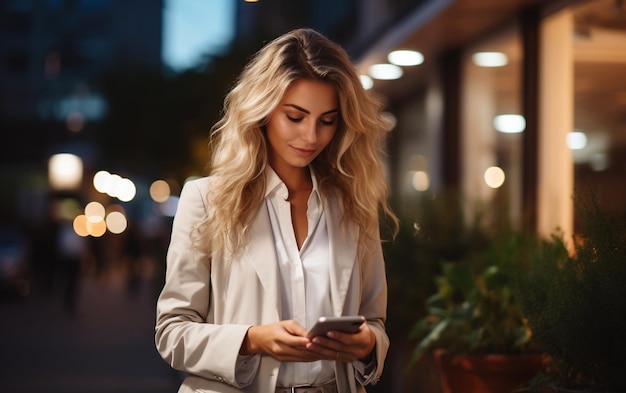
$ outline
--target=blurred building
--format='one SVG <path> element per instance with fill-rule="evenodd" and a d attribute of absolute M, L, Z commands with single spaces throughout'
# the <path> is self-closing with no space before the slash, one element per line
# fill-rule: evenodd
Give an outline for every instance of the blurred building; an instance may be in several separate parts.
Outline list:
<path fill-rule="evenodd" d="M 162 0 L 7 0 L 0 3 L 0 126 L 5 137 L 0 147 L 0 176 L 3 197 L 0 209 L 3 213 L 3 221 L 22 221 L 45 216 L 46 168 L 48 158 L 54 153 L 70 152 L 89 160 L 97 151 L 89 140 L 88 125 L 101 121 L 107 114 L 108 105 L 96 81 L 109 71 L 122 69 L 149 69 L 161 72 Z"/>
<path fill-rule="evenodd" d="M 0 87 L 0 119 L 5 133 L 12 133 L 12 142 L 2 144 L 1 154 L 3 163 L 39 158 L 42 153 L 39 149 L 49 142 L 63 139 L 65 133 L 79 132 L 86 122 L 97 121 L 106 116 L 107 104 L 93 83 L 96 78 L 113 69 L 135 67 L 161 69 L 162 0 L 7 0 L 0 3 Z"/>
<path fill-rule="evenodd" d="M 399 67 L 403 75 L 389 80 L 374 79 L 373 90 L 387 101 L 387 108 L 397 121 L 391 153 L 390 172 L 396 193 L 409 197 L 425 190 L 456 189 L 472 200 L 490 203 L 497 198 L 507 200 L 513 221 L 546 235 L 559 226 L 567 235 L 574 230 L 573 196 L 575 192 L 595 192 L 607 209 L 623 209 L 626 192 L 626 177 L 626 77 L 626 5 L 620 0 L 556 1 L 521 0 L 517 1 L 432 0 L 424 2 L 401 16 L 372 41 L 370 31 L 376 31 L 378 16 L 393 12 L 396 1 L 364 0 L 359 5 L 360 14 L 351 48 L 361 72 L 371 76 L 372 64 L 390 64 L 389 53 L 399 49 L 418 50 L 424 57 L 423 64 Z M 483 63 L 480 57 L 495 56 L 501 63 Z M 490 183 L 490 175 L 503 177 L 503 183 Z"/>

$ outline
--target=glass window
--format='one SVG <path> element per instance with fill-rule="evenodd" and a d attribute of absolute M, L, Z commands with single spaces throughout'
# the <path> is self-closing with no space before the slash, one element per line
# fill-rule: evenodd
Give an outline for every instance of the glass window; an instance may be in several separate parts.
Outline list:
<path fill-rule="evenodd" d="M 498 206 L 505 206 L 513 224 L 520 224 L 521 215 L 522 153 L 522 134 L 525 128 L 525 120 L 521 115 L 521 77 L 522 55 L 520 36 L 517 29 L 511 28 L 488 40 L 467 49 L 463 62 L 461 145 L 463 193 L 470 203 L 489 203 L 498 202 Z"/>
<path fill-rule="evenodd" d="M 606 209 L 623 211 L 626 207 L 626 3 L 609 0 L 597 0 L 586 2 L 573 8 L 574 22 L 574 132 L 568 139 L 574 160 L 574 180 L 576 190 L 584 193 L 592 190 Z"/>

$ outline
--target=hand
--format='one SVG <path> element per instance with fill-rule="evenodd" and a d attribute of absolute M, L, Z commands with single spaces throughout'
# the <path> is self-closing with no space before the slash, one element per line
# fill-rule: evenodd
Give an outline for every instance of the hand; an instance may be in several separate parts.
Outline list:
<path fill-rule="evenodd" d="M 325 336 L 320 336 L 314 337 L 306 347 L 309 351 L 317 355 L 321 359 L 342 361 L 343 362 L 352 362 L 358 360 L 362 360 L 367 363 L 370 358 L 375 345 L 375 334 L 369 327 L 367 323 L 363 323 L 357 332 L 352 334 L 338 331 L 331 331 Z"/>
<path fill-rule="evenodd" d="M 292 320 L 285 320 L 274 324 L 254 326 L 249 328 L 244 342 L 240 351 L 241 354 L 263 354 L 271 356 L 279 361 L 302 362 L 309 362 L 322 359 L 319 356 L 307 349 L 307 345 L 311 342 L 310 338 L 306 337 L 306 330 L 296 322 Z"/>

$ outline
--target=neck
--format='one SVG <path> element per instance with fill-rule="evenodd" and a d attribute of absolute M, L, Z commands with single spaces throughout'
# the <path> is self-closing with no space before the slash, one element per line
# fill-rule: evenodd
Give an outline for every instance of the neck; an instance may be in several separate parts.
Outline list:
<path fill-rule="evenodd" d="M 312 181 L 310 171 L 308 167 L 302 168 L 289 168 L 289 170 L 279 170 L 272 166 L 272 167 L 277 174 L 285 184 L 288 190 L 290 195 L 292 195 L 299 192 L 306 191 L 310 192 L 312 188 Z"/>

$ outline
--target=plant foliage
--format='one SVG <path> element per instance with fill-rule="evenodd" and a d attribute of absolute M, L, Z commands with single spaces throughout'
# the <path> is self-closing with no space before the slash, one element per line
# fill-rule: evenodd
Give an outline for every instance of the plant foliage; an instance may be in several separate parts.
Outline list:
<path fill-rule="evenodd" d="M 576 205 L 582 227 L 581 237 L 573 241 L 573 249 L 569 251 L 561 232 L 555 233 L 550 239 L 540 240 L 529 255 L 519 292 L 522 308 L 527 317 L 534 336 L 542 349 L 551 357 L 553 368 L 549 380 L 559 385 L 571 388 L 582 388 L 606 392 L 626 392 L 626 286 L 624 282 L 626 275 L 626 216 L 607 213 L 601 210 L 595 198 L 586 199 L 578 198 Z"/>
<path fill-rule="evenodd" d="M 469 245 L 455 258 L 440 258 L 441 272 L 435 279 L 436 291 L 426 300 L 426 315 L 415 324 L 410 334 L 411 338 L 417 340 L 409 367 L 426 354 L 438 349 L 444 349 L 449 352 L 470 354 L 505 353 L 520 353 L 533 352 L 531 335 L 514 293 L 512 281 L 516 278 L 512 268 L 519 260 L 527 243 L 525 236 L 511 229 L 503 215 L 495 212 L 494 216 L 488 223 L 485 217 L 478 215 L 474 221 L 460 230 L 461 237 L 469 240 Z M 463 213 L 456 218 L 463 223 Z"/>

